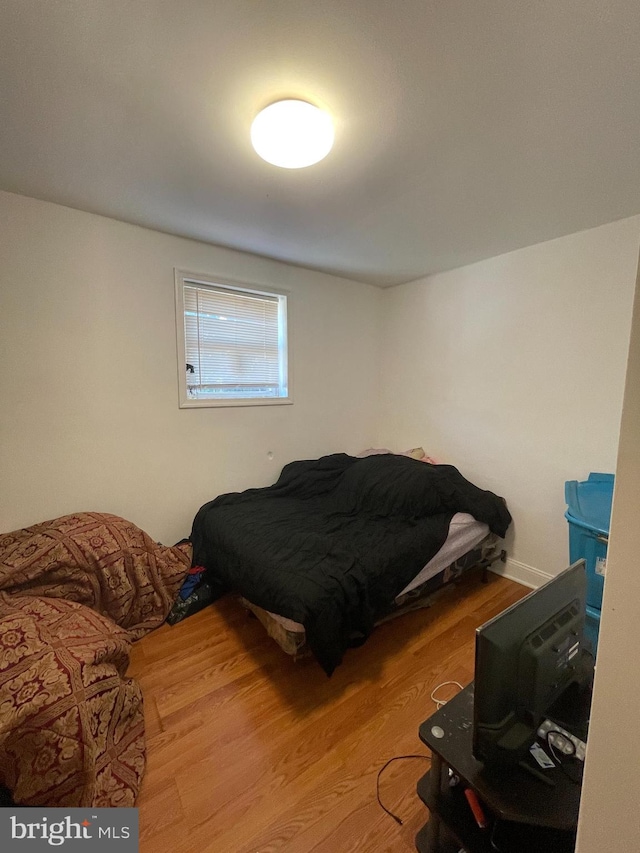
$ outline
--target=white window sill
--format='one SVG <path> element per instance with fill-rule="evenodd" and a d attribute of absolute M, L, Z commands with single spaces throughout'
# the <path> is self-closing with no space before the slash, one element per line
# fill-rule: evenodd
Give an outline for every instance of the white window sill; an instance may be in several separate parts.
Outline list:
<path fill-rule="evenodd" d="M 291 397 L 285 398 L 241 398 L 220 400 L 218 399 L 195 399 L 181 400 L 178 406 L 182 409 L 195 408 L 243 407 L 256 406 L 292 405 L 293 401 Z"/>

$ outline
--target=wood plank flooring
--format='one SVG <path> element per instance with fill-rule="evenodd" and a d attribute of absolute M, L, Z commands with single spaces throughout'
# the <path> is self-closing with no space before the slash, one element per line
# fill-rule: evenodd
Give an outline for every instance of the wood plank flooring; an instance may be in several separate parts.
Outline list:
<path fill-rule="evenodd" d="M 457 586 L 446 588 L 432 607 L 404 615 L 377 628 L 365 646 L 348 651 L 344 661 L 329 680 L 312 659 L 294 662 L 268 637 L 263 627 L 230 597 L 173 627 L 164 626 L 134 645 L 129 673 L 140 681 L 145 699 L 148 764 L 139 801 L 141 853 L 371 853 L 415 851 L 414 837 L 429 815 L 415 793 L 416 781 L 428 770 L 428 761 L 416 759 L 394 762 L 381 778 L 381 800 L 404 821 L 400 827 L 375 802 L 376 776 L 380 767 L 392 756 L 427 752 L 418 739 L 418 725 L 436 709 L 429 694 L 441 682 L 454 679 L 465 685 L 473 678 L 474 629 L 528 592 L 524 587 L 489 573 L 489 582 L 483 585 L 474 571 Z"/>

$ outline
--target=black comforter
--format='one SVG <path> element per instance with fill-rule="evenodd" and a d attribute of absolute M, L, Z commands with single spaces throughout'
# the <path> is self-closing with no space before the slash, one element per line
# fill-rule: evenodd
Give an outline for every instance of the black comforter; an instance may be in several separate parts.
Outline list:
<path fill-rule="evenodd" d="M 195 564 L 206 567 L 206 578 L 220 596 L 228 591 L 237 591 L 257 606 L 304 624 L 308 645 L 328 675 L 332 672 L 355 637 L 367 638 L 377 617 L 388 610 L 395 597 L 438 551 L 446 539 L 451 518 L 455 512 L 467 512 L 487 524 L 494 533 L 503 537 L 511 519 L 503 499 L 468 482 L 454 466 L 430 465 L 404 456 L 384 455 L 356 458 L 336 453 L 316 460 L 294 462 L 286 466 L 274 486 L 221 496 L 201 507 L 191 529 Z"/>

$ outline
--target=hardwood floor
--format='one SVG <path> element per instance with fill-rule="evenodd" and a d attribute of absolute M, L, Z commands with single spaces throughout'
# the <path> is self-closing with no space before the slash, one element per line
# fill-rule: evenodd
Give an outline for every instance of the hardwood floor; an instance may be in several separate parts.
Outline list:
<path fill-rule="evenodd" d="M 145 700 L 148 764 L 139 802 L 141 853 L 360 853 L 415 850 L 414 838 L 429 814 L 415 794 L 416 781 L 429 769 L 427 760 L 412 759 L 393 763 L 381 777 L 381 800 L 404 821 L 400 827 L 376 803 L 376 775 L 381 766 L 392 756 L 428 752 L 418 739 L 418 725 L 436 709 L 429 694 L 441 681 L 456 680 L 464 685 L 473 678 L 474 629 L 528 592 L 524 587 L 489 573 L 489 582 L 482 585 L 474 572 L 458 586 L 445 589 L 431 608 L 410 613 L 378 627 L 365 645 L 349 652 L 330 680 L 313 660 L 291 661 L 236 601 L 228 597 L 174 627 L 164 626 L 134 645 L 130 673 L 142 684 Z"/>

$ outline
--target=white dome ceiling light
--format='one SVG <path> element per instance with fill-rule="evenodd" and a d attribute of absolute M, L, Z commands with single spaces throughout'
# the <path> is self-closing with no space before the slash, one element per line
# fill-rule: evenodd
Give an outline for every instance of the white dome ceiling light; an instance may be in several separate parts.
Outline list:
<path fill-rule="evenodd" d="M 307 102 L 299 100 L 282 100 L 274 103 L 262 110 L 253 121 L 251 129 L 251 140 L 254 148 L 261 158 L 272 164 L 283 168 L 294 169 L 310 166 L 322 160 L 331 150 L 334 139 L 334 130 L 332 120 L 328 113 Z"/>

